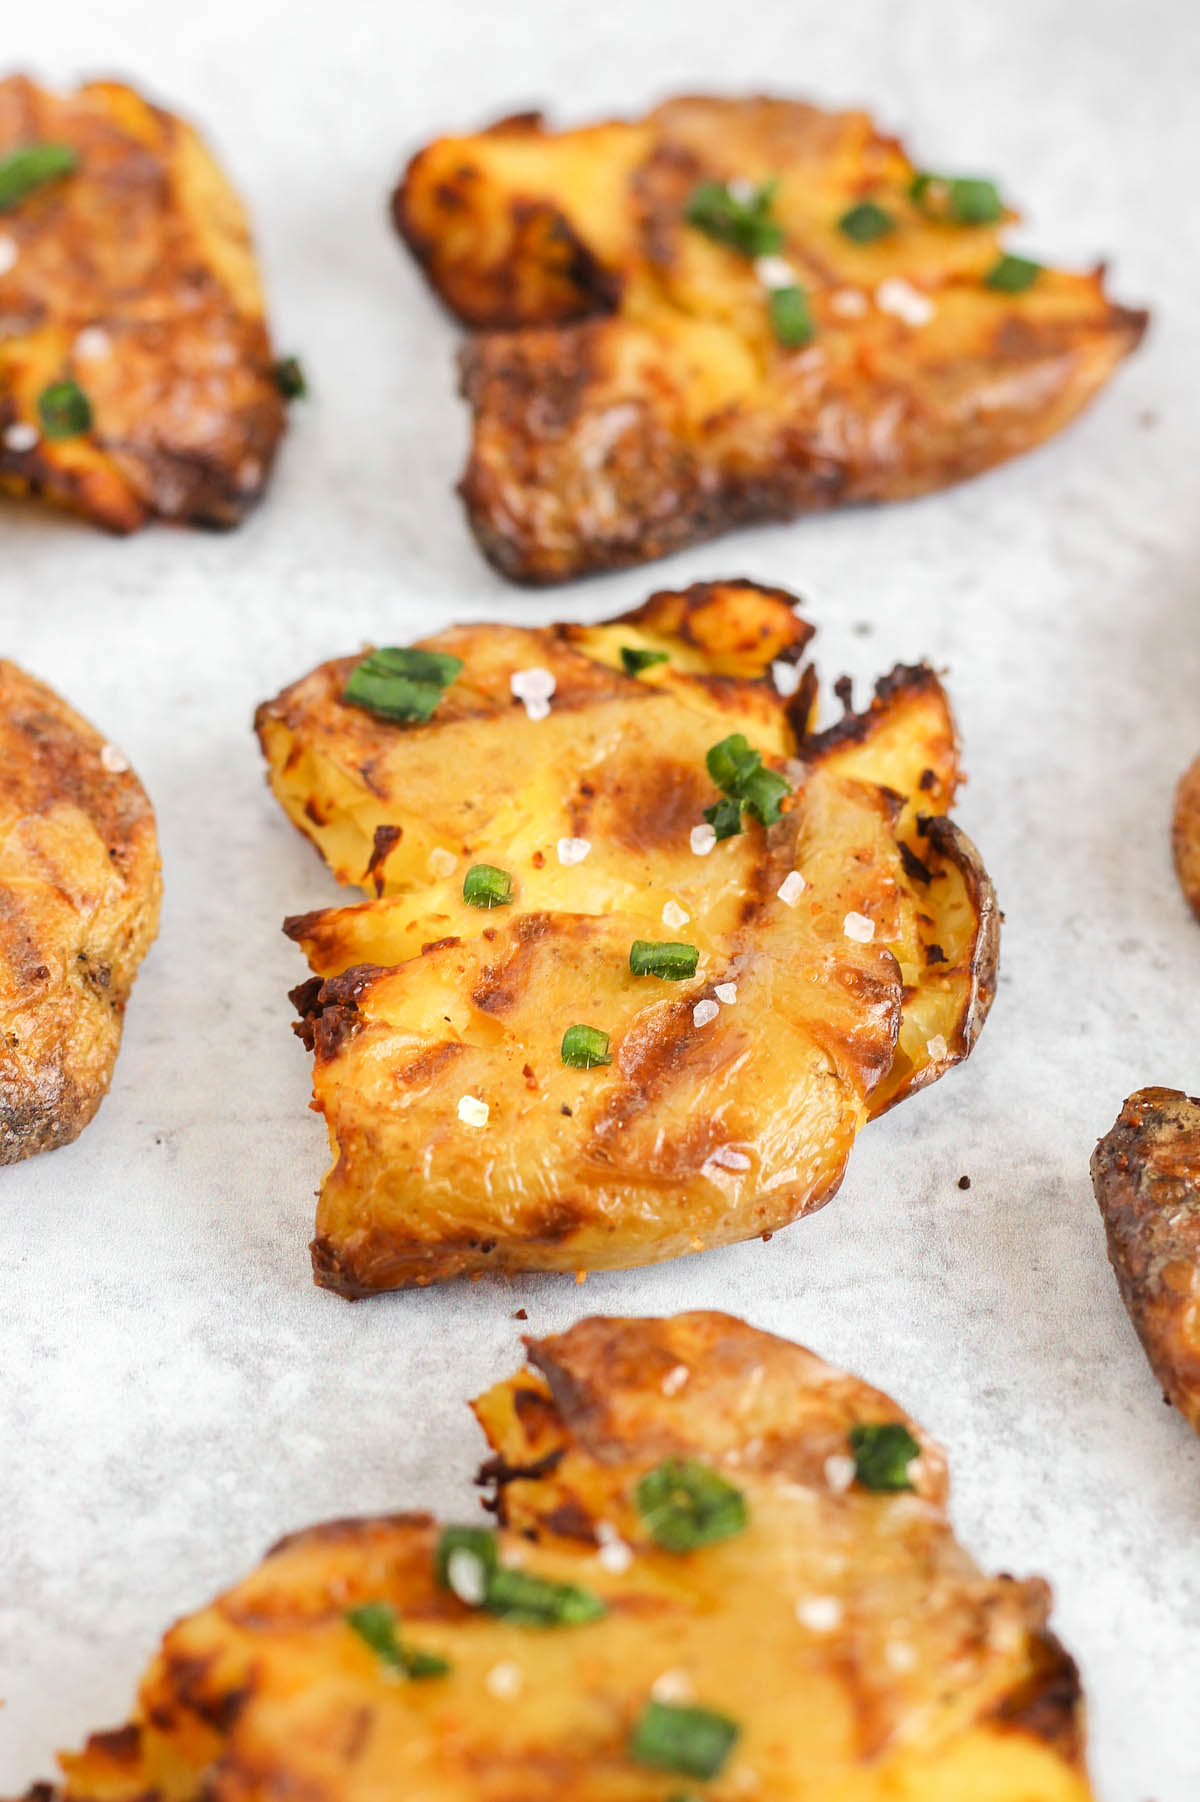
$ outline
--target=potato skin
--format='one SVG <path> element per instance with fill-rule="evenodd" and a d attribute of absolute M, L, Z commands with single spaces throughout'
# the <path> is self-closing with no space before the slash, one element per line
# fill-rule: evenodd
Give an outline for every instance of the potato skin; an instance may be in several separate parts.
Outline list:
<path fill-rule="evenodd" d="M 1111 1132 L 1099 1141 L 1091 1162 L 1092 1185 L 1106 1227 L 1109 1257 L 1127 1310 L 1165 1397 L 1200 1433 L 1200 1100 L 1170 1089 L 1146 1088 L 1128 1098 Z"/>
<path fill-rule="evenodd" d="M 259 709 L 258 728 L 277 798 L 342 879 L 373 898 L 288 919 L 315 975 L 293 992 L 334 1159 L 322 1187 L 312 1254 L 316 1281 L 352 1298 L 490 1269 L 600 1269 L 639 1264 L 773 1231 L 821 1205 L 835 1193 L 861 1124 L 968 1056 L 994 994 L 997 910 L 979 855 L 945 816 L 959 781 L 957 737 L 942 685 L 923 665 L 892 671 L 863 712 L 813 733 L 814 674 L 802 662 L 811 634 L 785 592 L 728 581 L 657 593 L 635 612 L 592 626 L 451 628 L 429 644 L 464 661 L 428 726 L 393 726 L 341 701 L 353 658 L 322 666 Z M 689 836 L 716 794 L 704 765 L 707 748 L 737 730 L 797 784 L 779 823 L 748 829 L 698 857 Z M 701 961 L 695 979 L 671 984 L 629 975 L 630 943 L 667 937 L 695 944 Z M 514 875 L 513 904 L 484 912 L 462 903 L 462 875 L 472 862 L 494 863 Z M 561 1064 L 560 1041 L 572 1023 L 596 1024 L 610 1036 L 611 1065 L 582 1072 Z M 550 716 L 532 723 L 511 696 L 510 674 L 537 665 L 557 680 Z M 628 647 L 663 651 L 667 660 L 630 677 L 619 654 Z M 455 1112 L 462 1096 L 487 1100 L 487 1128 L 472 1130 Z M 586 862 L 564 868 L 554 850 L 561 836 L 586 840 Z M 808 885 L 790 906 L 778 892 L 794 869 Z M 870 921 L 867 944 L 845 932 L 852 913 Z M 663 920 L 664 902 L 683 903 L 684 925 Z"/>
<path fill-rule="evenodd" d="M 319 1796 L 330 1802 L 419 1794 L 430 1802 L 662 1802 L 679 1792 L 679 1775 L 639 1765 L 629 1752 L 630 1731 L 655 1686 L 686 1683 L 695 1701 L 730 1715 L 741 1731 L 724 1767 L 704 1788 L 718 1802 L 754 1794 L 795 1802 L 1089 1802 L 1078 1673 L 1048 1628 L 1049 1593 L 1043 1581 L 986 1576 L 955 1540 L 947 1518 L 946 1467 L 940 1448 L 887 1396 L 796 1346 L 720 1313 L 691 1313 L 665 1319 L 585 1319 L 562 1334 L 526 1342 L 530 1364 L 474 1404 L 494 1453 L 481 1473 L 498 1516 L 501 1559 L 601 1596 L 609 1613 L 586 1625 L 537 1630 L 468 1608 L 433 1581 L 437 1523 L 419 1512 L 333 1522 L 288 1536 L 241 1584 L 170 1630 L 143 1680 L 133 1720 L 62 1760 L 66 1779 L 40 1802 L 226 1802 L 267 1795 Z M 682 1555 L 656 1545 L 635 1502 L 637 1482 L 668 1457 L 701 1461 L 743 1493 L 748 1524 L 733 1536 Z M 920 1447 L 911 1493 L 873 1494 L 851 1479 L 850 1429 L 883 1421 L 905 1425 Z M 394 1610 L 405 1644 L 443 1656 L 451 1670 L 429 1681 L 399 1681 L 345 1624 L 346 1609 L 381 1600 Z M 805 1622 L 805 1606 L 820 1598 L 820 1618 Z"/>
<path fill-rule="evenodd" d="M 437 140 L 415 156 L 394 196 L 394 218 L 438 294 L 478 335 L 462 351 L 462 384 L 473 418 L 472 447 L 459 490 L 483 553 L 512 581 L 543 584 L 650 560 L 737 527 L 842 505 L 909 498 L 969 477 L 1032 448 L 1070 423 L 1140 340 L 1148 315 L 1107 301 L 1101 275 L 1044 270 L 1029 292 L 1002 295 L 983 280 L 1001 253 L 1004 224 L 957 228 L 929 222 L 907 197 L 914 165 L 862 112 L 832 113 L 791 100 L 697 98 L 670 100 L 641 121 L 553 133 L 533 114 L 475 135 Z M 702 180 L 781 178 L 773 209 L 787 236 L 784 252 L 808 294 L 816 329 L 812 343 L 790 350 L 776 343 L 752 263 L 685 225 L 687 201 Z M 867 246 L 850 241 L 835 223 L 846 209 L 867 196 L 883 203 L 898 223 L 888 236 Z M 889 278 L 933 303 L 932 317 L 915 325 L 878 302 Z"/>
<path fill-rule="evenodd" d="M 272 374 L 273 356 L 247 220 L 236 194 L 192 127 L 118 83 L 92 81 L 70 96 L 52 95 L 21 75 L 0 81 L 0 156 L 27 142 L 66 142 L 79 153 L 79 169 L 0 214 L 0 235 L 16 253 L 0 278 L 0 312 L 19 324 L 0 340 L 0 489 L 50 500 L 120 534 L 156 518 L 221 528 L 237 524 L 264 492 L 284 425 L 284 406 Z M 93 427 L 80 437 L 52 441 L 41 434 L 37 398 L 50 383 L 76 381 L 92 403 Z M 39 430 L 32 448 L 10 441 L 13 426 Z"/>
<path fill-rule="evenodd" d="M 1176 870 L 1183 894 L 1196 916 L 1200 919 L 1200 756 L 1181 777 L 1177 791 L 1172 831 L 1172 847 Z"/>
<path fill-rule="evenodd" d="M 157 930 L 161 883 L 153 812 L 138 779 L 92 727 L 46 686 L 8 662 L 0 661 L 0 1163 L 10 1163 L 72 1141 L 90 1121 L 107 1091 L 120 1043 L 124 1009 L 139 965 Z"/>

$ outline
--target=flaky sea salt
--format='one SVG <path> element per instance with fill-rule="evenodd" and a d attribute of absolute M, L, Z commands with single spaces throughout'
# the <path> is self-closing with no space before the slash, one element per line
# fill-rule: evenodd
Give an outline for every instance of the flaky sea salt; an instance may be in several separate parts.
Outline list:
<path fill-rule="evenodd" d="M 853 941 L 864 944 L 872 942 L 875 936 L 876 928 L 875 922 L 861 913 L 850 911 L 844 916 L 843 925 L 844 936 Z"/>
<path fill-rule="evenodd" d="M 585 860 L 591 849 L 591 843 L 587 838 L 573 837 L 562 837 L 557 842 L 557 856 L 560 864 L 568 867 L 580 864 Z"/>
<path fill-rule="evenodd" d="M 680 1704 L 689 1702 L 695 1693 L 691 1680 L 686 1672 L 678 1669 L 670 1669 L 661 1673 L 650 1686 L 650 1695 L 655 1702 L 670 1704 Z"/>
<path fill-rule="evenodd" d="M 673 930 L 678 930 L 688 923 L 690 916 L 675 900 L 669 900 L 662 909 L 661 920 L 664 925 Z"/>
<path fill-rule="evenodd" d="M 771 665 L 771 673 L 774 686 L 779 695 L 786 698 L 795 695 L 799 688 L 802 676 L 802 670 L 799 664 L 776 659 Z"/>
<path fill-rule="evenodd" d="M 128 772 L 130 766 L 128 760 L 116 746 L 110 743 L 106 743 L 102 746 L 99 756 L 101 765 L 108 773 L 117 774 Z"/>
<path fill-rule="evenodd" d="M 733 982 L 725 982 L 714 986 L 714 994 L 719 1002 L 726 1005 L 732 1005 L 736 1003 L 737 997 L 737 985 Z"/>
<path fill-rule="evenodd" d="M 634 1555 L 631 1547 L 617 1536 L 602 1543 L 597 1553 L 597 1559 L 603 1569 L 612 1575 L 622 1575 L 632 1566 Z"/>
<path fill-rule="evenodd" d="M 520 1666 L 511 1660 L 503 1660 L 492 1666 L 485 1675 L 485 1687 L 495 1698 L 503 1700 L 513 1700 L 520 1694 L 524 1683 L 523 1673 Z"/>
<path fill-rule="evenodd" d="M 457 1106 L 458 1119 L 464 1124 L 476 1128 L 481 1128 L 487 1125 L 490 1111 L 487 1103 L 476 1097 L 464 1094 L 460 1099 Z"/>
<path fill-rule="evenodd" d="M 802 874 L 796 870 L 792 870 L 784 879 L 777 891 L 777 896 L 788 908 L 795 907 L 808 885 Z"/>
<path fill-rule="evenodd" d="M 720 1010 L 718 1003 L 708 999 L 703 999 L 696 1003 L 693 1009 L 693 1023 L 697 1028 L 701 1028 L 709 1024 L 718 1017 Z"/>
<path fill-rule="evenodd" d="M 905 323 L 914 327 L 925 325 L 934 317 L 935 307 L 927 295 L 902 278 L 893 277 L 883 281 L 875 291 L 875 302 L 880 311 L 900 319 Z"/>
<path fill-rule="evenodd" d="M 740 1173 L 751 1168 L 751 1159 L 744 1153 L 731 1146 L 726 1145 L 719 1148 L 710 1155 L 708 1162 L 721 1168 Z"/>
<path fill-rule="evenodd" d="M 914 1647 L 907 1641 L 895 1639 L 887 1642 L 884 1648 L 884 1657 L 890 1668 L 898 1673 L 912 1670 L 917 1662 L 917 1655 Z"/>
<path fill-rule="evenodd" d="M 676 1364 L 667 1373 L 662 1380 L 660 1386 L 661 1393 L 665 1396 L 672 1397 L 680 1391 L 689 1381 L 690 1373 L 688 1366 L 681 1364 Z"/>
<path fill-rule="evenodd" d="M 795 1613 L 798 1622 L 812 1632 L 826 1633 L 836 1630 L 844 1617 L 842 1603 L 835 1597 L 819 1596 L 800 1599 L 796 1604 Z"/>
<path fill-rule="evenodd" d="M 756 259 L 754 263 L 755 274 L 761 286 L 769 291 L 783 289 L 797 285 L 797 277 L 795 271 L 785 259 L 772 255 L 766 255 Z"/>
<path fill-rule="evenodd" d="M 18 247 L 16 241 L 8 235 L 0 235 L 0 276 L 5 275 L 11 271 L 18 259 Z"/>
<path fill-rule="evenodd" d="M 18 454 L 23 454 L 33 449 L 38 442 L 39 435 L 36 428 L 25 422 L 18 421 L 9 425 L 4 431 L 3 441 L 6 448 Z"/>
<path fill-rule="evenodd" d="M 715 830 L 711 824 L 703 823 L 692 828 L 690 834 L 690 847 L 693 853 L 699 856 L 704 856 L 710 853 L 717 841 Z"/>
<path fill-rule="evenodd" d="M 944 1061 L 948 1055 L 948 1046 L 944 1035 L 939 1034 L 932 1037 L 926 1041 L 926 1049 L 929 1056 L 934 1062 Z"/>
<path fill-rule="evenodd" d="M 533 666 L 512 673 L 510 680 L 511 692 L 524 706 L 528 718 L 532 720 L 544 719 L 550 713 L 550 699 L 556 690 L 556 679 L 551 671 L 541 666 Z"/>
<path fill-rule="evenodd" d="M 434 847 L 429 853 L 427 861 L 430 872 L 436 877 L 443 878 L 452 875 L 457 866 L 457 858 L 447 850 L 441 847 Z"/>
<path fill-rule="evenodd" d="M 843 1493 L 847 1491 L 855 1479 L 856 1465 L 854 1458 L 848 1455 L 835 1453 L 827 1457 L 824 1463 L 824 1475 L 829 1489 L 835 1493 Z"/>
<path fill-rule="evenodd" d="M 89 326 L 80 331 L 74 341 L 73 351 L 76 358 L 85 361 L 97 361 L 108 357 L 112 351 L 112 341 L 108 332 L 97 326 Z"/>

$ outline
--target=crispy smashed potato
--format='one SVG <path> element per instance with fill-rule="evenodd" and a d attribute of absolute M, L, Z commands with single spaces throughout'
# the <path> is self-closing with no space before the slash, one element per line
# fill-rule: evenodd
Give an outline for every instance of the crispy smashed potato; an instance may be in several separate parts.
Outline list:
<path fill-rule="evenodd" d="M 1128 1098 L 1112 1131 L 1098 1143 L 1091 1164 L 1093 1187 L 1106 1227 L 1109 1256 L 1124 1302 L 1163 1394 L 1200 1433 L 1200 1100 L 1169 1089 L 1147 1088 Z"/>
<path fill-rule="evenodd" d="M 43 1802 L 168 1802 L 318 1795 L 330 1802 L 421 1796 L 424 1802 L 666 1802 L 700 1785 L 713 1802 L 1089 1802 L 1077 1669 L 1047 1627 L 1050 1597 L 1044 1581 L 985 1576 L 955 1540 L 947 1518 L 944 1456 L 889 1398 L 802 1349 L 724 1315 L 693 1313 L 670 1319 L 587 1319 L 560 1336 L 527 1342 L 531 1365 L 481 1398 L 475 1410 L 496 1454 L 480 1475 L 495 1486 L 500 1529 L 440 1529 L 423 1513 L 336 1522 L 290 1536 L 235 1589 L 171 1629 L 142 1683 L 133 1720 L 62 1759 L 63 1783 L 31 1792 Z M 868 1447 L 900 1441 L 889 1490 Z"/>
<path fill-rule="evenodd" d="M 460 492 L 482 551 L 510 579 L 538 584 L 650 560 L 737 526 L 853 503 L 908 498 L 975 474 L 1037 445 L 1070 422 L 1141 339 L 1148 315 L 1109 302 L 1099 269 L 1081 276 L 1004 258 L 1003 232 L 1013 218 L 986 184 L 939 181 L 911 191 L 918 173 L 899 145 L 861 112 L 833 113 L 785 100 L 688 98 L 666 102 L 641 121 L 552 133 L 537 114 L 508 119 L 477 135 L 437 139 L 413 158 L 393 199 L 396 225 L 439 295 L 479 335 L 464 350 L 462 382 L 473 414 L 473 441 Z M 711 184 L 724 184 L 744 208 L 733 245 L 724 239 Z"/>
<path fill-rule="evenodd" d="M 107 1090 L 119 1049 L 124 1011 L 138 967 L 157 930 L 161 883 L 154 815 L 141 784 L 116 749 L 53 692 L 9 662 L 0 661 L 0 1165 L 73 1141 L 93 1117 Z"/>
<path fill-rule="evenodd" d="M 1200 918 L 1200 758 L 1197 758 L 1181 778 L 1176 796 L 1172 835 L 1172 845 L 1177 875 L 1184 895 L 1195 914 Z"/>
<path fill-rule="evenodd" d="M 285 421 L 249 230 L 240 200 L 192 127 L 116 82 L 91 82 L 69 96 L 53 96 L 21 76 L 0 80 L 0 163 L 33 147 L 64 147 L 71 167 L 5 202 L 0 187 L 0 440 L 0 490 L 42 497 L 123 534 L 154 518 L 222 527 L 235 525 L 264 491 Z"/>
<path fill-rule="evenodd" d="M 773 1231 L 827 1201 L 839 1186 L 853 1139 L 866 1120 L 967 1057 L 994 994 L 997 920 L 990 883 L 972 846 L 945 816 L 959 779 L 956 735 L 942 686 L 925 667 L 893 671 L 867 710 L 813 734 L 814 672 L 802 662 L 810 633 L 784 592 L 731 581 L 655 595 L 638 611 L 596 626 L 451 627 L 423 648 L 462 661 L 427 724 L 393 724 L 342 698 L 357 659 L 326 663 L 259 710 L 257 725 L 276 798 L 342 881 L 364 887 L 371 901 L 294 917 L 284 927 L 302 946 L 316 975 L 294 993 L 334 1156 L 321 1192 L 313 1251 L 316 1280 L 351 1297 L 493 1268 L 574 1270 L 635 1265 Z M 705 753 L 738 732 L 779 778 L 781 817 L 766 827 L 743 812 L 739 830 L 714 844 L 704 811 L 721 802 Z M 630 970 L 636 941 L 692 946 L 695 970 L 675 981 Z M 605 1062 L 585 1069 L 567 1063 L 563 1039 L 581 1025 L 607 1038 Z M 480 907 L 463 898 L 468 871 L 482 864 L 512 890 L 504 904 Z M 537 670 L 553 677 L 553 702 L 524 706 L 512 692 Z"/>

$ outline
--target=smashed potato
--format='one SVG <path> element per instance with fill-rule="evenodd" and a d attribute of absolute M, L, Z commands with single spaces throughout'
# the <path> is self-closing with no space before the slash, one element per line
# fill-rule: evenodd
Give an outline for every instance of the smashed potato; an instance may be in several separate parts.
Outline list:
<path fill-rule="evenodd" d="M 956 734 L 942 687 L 928 668 L 895 670 L 866 710 L 819 734 L 810 730 L 816 678 L 802 658 L 811 633 L 784 592 L 728 581 L 655 595 L 636 612 L 595 626 L 454 627 L 423 643 L 416 668 L 442 669 L 446 683 L 420 702 L 428 723 L 393 723 L 346 699 L 358 660 L 327 663 L 259 709 L 257 725 L 276 797 L 341 880 L 365 888 L 371 901 L 294 917 L 284 928 L 302 945 L 316 976 L 294 993 L 334 1156 L 321 1191 L 312 1256 L 318 1281 L 351 1297 L 493 1268 L 572 1270 L 636 1265 L 772 1231 L 829 1200 L 840 1184 L 853 1138 L 867 1119 L 967 1056 L 993 998 L 997 925 L 991 886 L 972 845 L 945 816 L 959 779 Z M 741 743 L 752 795 L 741 808 L 710 774 L 714 755 Z"/>
<path fill-rule="evenodd" d="M 62 1758 L 63 1783 L 31 1792 L 45 1802 L 216 1802 L 284 1795 L 350 1802 L 419 1795 L 427 1802 L 666 1802 L 700 1785 L 713 1802 L 1089 1802 L 1077 1669 L 1047 1627 L 1050 1596 L 1044 1581 L 985 1576 L 955 1540 L 947 1518 L 943 1454 L 889 1398 L 798 1347 L 719 1313 L 691 1313 L 668 1319 L 587 1319 L 562 1335 L 528 1342 L 529 1366 L 475 1403 L 495 1455 L 480 1475 L 495 1487 L 499 1528 L 440 1528 L 423 1513 L 336 1522 L 290 1536 L 240 1585 L 169 1631 L 141 1686 L 133 1721 Z"/>
<path fill-rule="evenodd" d="M 0 82 L 0 364 L 0 490 L 45 498 L 116 532 L 130 532 L 154 517 L 220 527 L 236 525 L 265 489 L 285 421 L 249 230 L 241 203 L 193 128 L 119 83 L 92 81 L 70 96 L 52 95 L 20 75 Z"/>
<path fill-rule="evenodd" d="M 0 661 L 0 1165 L 73 1141 L 92 1118 L 107 1091 L 119 1049 L 124 1011 L 138 967 L 158 928 L 160 869 L 153 813 L 142 786 L 121 754 L 51 690 L 9 662 Z"/>
<path fill-rule="evenodd" d="M 1163 1394 L 1200 1433 L 1200 1100 L 1163 1088 L 1147 1088 L 1128 1098 L 1112 1131 L 1098 1143 L 1091 1164 L 1093 1187 L 1106 1227 L 1109 1257 L 1125 1304 Z"/>
<path fill-rule="evenodd" d="M 510 579 L 538 584 L 650 560 L 735 527 L 851 503 L 908 498 L 978 473 L 1052 437 L 1085 406 L 1142 336 L 1148 316 L 1108 301 L 1099 269 L 1084 275 L 1041 268 L 1004 250 L 1003 233 L 1014 217 L 990 182 L 927 176 L 861 112 L 832 113 L 785 99 L 677 98 L 638 121 L 553 133 L 536 113 L 506 120 L 479 134 L 438 139 L 414 156 L 394 196 L 394 220 L 437 293 L 479 335 L 463 352 L 463 387 L 474 416 L 472 446 L 461 489 L 471 527 L 487 557 Z"/>
<path fill-rule="evenodd" d="M 1172 846 L 1176 870 L 1182 891 L 1194 913 L 1200 918 L 1200 758 L 1197 758 L 1181 779 L 1177 790 L 1172 833 Z"/>

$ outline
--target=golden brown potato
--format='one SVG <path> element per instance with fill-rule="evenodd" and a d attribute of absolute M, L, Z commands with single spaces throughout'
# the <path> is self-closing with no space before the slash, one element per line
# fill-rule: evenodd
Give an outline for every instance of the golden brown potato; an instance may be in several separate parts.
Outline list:
<path fill-rule="evenodd" d="M 354 1802 L 420 1795 L 424 1802 L 663 1802 L 683 1793 L 789 1802 L 1089 1802 L 1079 1681 L 1072 1661 L 1049 1631 L 1046 1583 L 985 1575 L 955 1540 L 946 1515 L 946 1471 L 942 1452 L 888 1397 L 794 1345 L 715 1312 L 664 1319 L 589 1319 L 557 1337 L 527 1342 L 531 1366 L 487 1393 L 475 1408 L 496 1454 L 481 1474 L 496 1487 L 497 1532 L 473 1526 L 447 1540 L 423 1513 L 334 1522 L 289 1537 L 240 1585 L 171 1629 L 142 1683 L 132 1722 L 64 1758 L 62 1787 L 32 1792 L 44 1802 L 239 1802 L 290 1795 Z"/>
<path fill-rule="evenodd" d="M 639 1264 L 773 1231 L 831 1198 L 864 1121 L 966 1057 L 993 998 L 997 926 L 991 886 L 974 850 L 946 817 L 958 780 L 957 744 L 945 694 L 929 669 L 897 669 L 867 709 L 820 735 L 810 732 L 815 676 L 801 664 L 810 633 L 783 592 L 729 581 L 658 594 L 632 614 L 596 626 L 452 627 L 425 644 L 462 662 L 428 724 L 392 724 L 342 699 L 355 658 L 325 664 L 259 710 L 257 726 L 277 798 L 339 876 L 374 896 L 368 903 L 298 916 L 286 924 L 317 974 L 294 993 L 334 1156 L 321 1193 L 313 1251 L 316 1280 L 352 1297 L 490 1268 L 575 1270 Z M 705 847 L 704 810 L 721 799 L 705 764 L 708 749 L 736 732 L 796 785 L 767 829 L 745 814 L 742 831 Z M 671 981 L 630 971 L 635 941 L 667 941 L 696 948 L 695 974 Z M 562 1061 L 563 1037 L 578 1024 L 607 1034 L 609 1062 L 582 1070 Z M 464 900 L 466 871 L 492 865 L 513 882 L 508 904 L 483 909 Z M 514 673 L 541 668 L 555 679 L 547 716 L 531 718 L 511 690 Z M 622 653 L 661 660 L 627 674 Z"/>
<path fill-rule="evenodd" d="M 234 526 L 263 493 L 285 421 L 249 230 L 241 203 L 193 128 L 123 85 L 96 81 L 60 98 L 15 75 L 0 83 L 0 309 L 7 326 L 0 338 L 0 490 L 42 496 L 117 532 L 130 532 L 155 517 L 210 526 Z M 66 146 L 76 159 L 75 168 L 4 202 L 4 160 L 30 146 Z M 60 427 L 46 410 L 64 382 L 83 394 L 84 414 Z"/>
<path fill-rule="evenodd" d="M 1098 1143 L 1091 1164 L 1093 1187 L 1106 1226 L 1108 1251 L 1122 1297 L 1165 1398 L 1176 1406 L 1194 1429 L 1200 1432 L 1200 1100 L 1163 1088 L 1147 1088 L 1128 1098 L 1111 1132 Z"/>
<path fill-rule="evenodd" d="M 1181 779 L 1177 790 L 1172 835 L 1172 845 L 1178 878 L 1184 895 L 1195 914 L 1200 918 L 1200 758 L 1197 758 Z"/>
<path fill-rule="evenodd" d="M 478 135 L 438 139 L 413 158 L 394 197 L 395 223 L 440 296 L 479 335 L 463 353 L 463 386 L 473 414 L 473 442 L 461 489 L 472 529 L 488 559 L 513 580 L 540 583 L 645 561 L 740 525 L 851 503 L 908 498 L 980 472 L 1051 437 L 1082 409 L 1141 338 L 1148 316 L 1108 302 L 1099 269 L 1083 276 L 1044 268 L 1019 292 L 1032 266 L 1000 265 L 1011 211 L 979 224 L 939 218 L 959 190 L 943 182 L 913 198 L 914 164 L 863 112 L 829 113 L 791 100 L 688 98 L 666 102 L 641 121 L 551 133 L 536 114 L 506 120 Z M 714 239 L 686 221 L 703 183 L 777 184 L 768 211 L 780 243 L 765 261 Z M 838 223 L 866 205 L 891 221 L 883 236 L 860 242 Z M 800 291 L 800 321 L 771 318 L 769 292 L 788 280 Z"/>
<path fill-rule="evenodd" d="M 73 1141 L 92 1118 L 107 1091 L 119 1048 L 124 1010 L 138 967 L 158 928 L 160 868 L 153 813 L 142 786 L 120 753 L 51 690 L 9 662 L 0 661 L 0 1165 Z"/>

